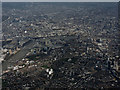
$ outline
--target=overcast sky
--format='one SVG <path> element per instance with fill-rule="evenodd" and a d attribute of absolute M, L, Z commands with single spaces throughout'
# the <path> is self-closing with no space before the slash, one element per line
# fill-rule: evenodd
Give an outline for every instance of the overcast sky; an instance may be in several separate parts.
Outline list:
<path fill-rule="evenodd" d="M 0 0 L 0 1 L 5 2 L 118 2 L 120 0 Z"/>

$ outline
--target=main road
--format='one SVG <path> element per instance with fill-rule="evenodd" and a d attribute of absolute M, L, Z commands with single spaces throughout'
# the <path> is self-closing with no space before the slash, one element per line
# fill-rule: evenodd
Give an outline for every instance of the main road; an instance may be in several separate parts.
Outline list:
<path fill-rule="evenodd" d="M 10 66 L 14 65 L 16 62 L 21 60 L 26 57 L 26 55 L 30 50 L 33 46 L 34 44 L 33 40 L 32 42 L 31 40 L 29 43 L 22 48 L 21 49 L 21 50 L 17 52 L 17 53 L 13 55 L 2 63 L 2 69 L 5 70 Z"/>

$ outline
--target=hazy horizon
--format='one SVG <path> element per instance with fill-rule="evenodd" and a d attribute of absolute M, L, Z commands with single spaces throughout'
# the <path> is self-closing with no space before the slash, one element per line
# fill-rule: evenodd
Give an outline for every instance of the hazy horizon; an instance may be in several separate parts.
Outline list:
<path fill-rule="evenodd" d="M 3 2 L 119 2 L 119 0 L 0 0 Z"/>

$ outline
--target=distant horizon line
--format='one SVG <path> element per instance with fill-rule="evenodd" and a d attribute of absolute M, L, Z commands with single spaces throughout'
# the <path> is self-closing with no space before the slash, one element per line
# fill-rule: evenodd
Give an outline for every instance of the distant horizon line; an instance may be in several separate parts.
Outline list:
<path fill-rule="evenodd" d="M 111 2 L 107 2 L 107 1 L 106 2 L 88 2 L 87 1 L 86 2 L 84 1 L 84 2 L 78 2 L 78 1 L 75 1 L 75 2 L 72 1 L 69 1 L 69 2 L 68 1 L 66 3 L 69 3 L 70 2 L 70 3 L 117 3 L 120 2 L 119 0 L 118 2 L 116 1 L 116 2 L 112 2 L 112 1 Z M 39 2 L 39 1 L 24 1 L 22 2 L 22 1 L 0 1 L 0 2 L 18 2 L 18 3 L 24 3 L 24 2 Z M 57 1 L 58 3 L 62 3 L 63 1 L 61 2 L 60 1 Z M 49 1 L 50 2 L 52 3 L 53 2 L 54 3 L 54 1 Z M 44 2 L 47 3 L 48 1 L 45 1 L 43 2 L 44 3 Z M 40 2 L 41 2 L 41 1 Z"/>

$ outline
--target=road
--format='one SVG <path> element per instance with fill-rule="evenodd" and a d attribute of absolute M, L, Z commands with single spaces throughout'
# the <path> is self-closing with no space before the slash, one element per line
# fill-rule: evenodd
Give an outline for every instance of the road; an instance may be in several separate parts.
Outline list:
<path fill-rule="evenodd" d="M 26 57 L 26 55 L 30 50 L 33 46 L 34 44 L 34 42 L 32 40 L 31 42 L 22 48 L 21 49 L 21 50 L 17 52 L 17 53 L 12 56 L 7 60 L 3 62 L 2 67 L 3 70 L 6 70 L 8 66 L 14 65 L 16 62 L 17 61 L 21 60 Z"/>

